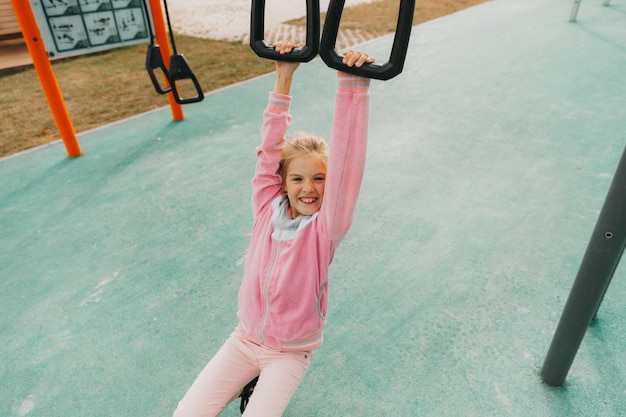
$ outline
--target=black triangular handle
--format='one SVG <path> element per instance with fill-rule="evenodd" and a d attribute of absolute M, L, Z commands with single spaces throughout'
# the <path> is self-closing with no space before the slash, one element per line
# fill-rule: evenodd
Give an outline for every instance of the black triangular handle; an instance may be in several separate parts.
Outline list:
<path fill-rule="evenodd" d="M 196 77 L 193 73 L 187 61 L 183 55 L 179 54 L 175 54 L 170 57 L 170 65 L 168 77 L 172 90 L 171 90 L 177 103 L 182 104 L 186 104 L 198 102 L 203 100 L 204 96 L 202 89 Z M 176 82 L 183 80 L 191 80 L 193 83 L 197 94 L 195 97 L 187 98 L 181 98 L 176 87 Z"/>
<path fill-rule="evenodd" d="M 147 50 L 146 59 L 145 65 L 156 92 L 160 94 L 165 94 L 171 91 L 171 87 L 162 88 L 160 83 L 155 72 L 161 72 L 169 80 L 169 72 L 164 64 L 159 46 L 157 45 L 149 45 Z"/>
<path fill-rule="evenodd" d="M 319 0 L 306 0 L 306 7 L 307 11 L 306 20 L 307 24 L 306 33 L 306 44 L 301 48 L 294 49 L 291 53 L 283 55 L 275 51 L 275 49 L 264 40 L 265 0 L 252 0 L 250 39 L 250 48 L 260 57 L 273 60 L 296 62 L 309 62 L 318 54 L 319 48 L 320 24 L 320 13 Z"/>
<path fill-rule="evenodd" d="M 336 42 L 345 0 L 330 0 L 324 24 L 324 29 L 321 37 L 319 55 L 328 66 L 343 72 L 354 74 L 363 77 L 381 80 L 388 80 L 398 75 L 402 72 L 407 52 L 412 28 L 415 5 L 416 0 L 401 0 L 393 45 L 388 62 L 381 64 L 365 64 L 360 68 L 348 66 L 342 63 L 343 57 L 336 50 Z"/>

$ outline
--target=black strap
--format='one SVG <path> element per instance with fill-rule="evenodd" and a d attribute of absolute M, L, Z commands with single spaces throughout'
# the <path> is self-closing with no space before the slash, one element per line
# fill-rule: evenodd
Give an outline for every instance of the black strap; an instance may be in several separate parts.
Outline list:
<path fill-rule="evenodd" d="M 163 2 L 169 33 L 170 42 L 172 47 L 173 53 L 175 56 L 177 53 L 177 51 L 174 38 L 168 10 L 167 0 L 162 0 Z"/>

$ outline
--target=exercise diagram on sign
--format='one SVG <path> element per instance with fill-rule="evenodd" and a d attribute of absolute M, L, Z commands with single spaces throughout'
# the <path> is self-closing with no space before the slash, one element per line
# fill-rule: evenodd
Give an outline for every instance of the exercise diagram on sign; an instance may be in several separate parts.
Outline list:
<path fill-rule="evenodd" d="M 82 50 L 105 49 L 128 43 L 142 42 L 148 39 L 148 32 L 146 24 L 145 12 L 140 1 L 136 0 L 45 0 L 41 2 L 33 0 L 33 8 L 36 16 L 41 22 L 42 35 L 49 55 L 54 58 L 60 54 L 75 54 Z M 46 36 L 49 30 L 50 37 Z"/>

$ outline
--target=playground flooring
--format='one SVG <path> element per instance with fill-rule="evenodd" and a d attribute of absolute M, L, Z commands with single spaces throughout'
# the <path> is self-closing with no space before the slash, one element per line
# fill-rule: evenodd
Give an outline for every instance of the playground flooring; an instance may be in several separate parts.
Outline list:
<path fill-rule="evenodd" d="M 623 264 L 618 268 L 595 323 L 590 326 L 563 388 L 544 385 L 538 375 L 626 141 L 626 4 L 619 0 L 604 8 L 599 0 L 583 0 L 576 23 L 569 22 L 571 0 L 496 0 L 414 27 L 404 73 L 388 82 L 373 81 L 367 167 L 353 228 L 339 249 L 331 268 L 330 312 L 323 346 L 318 349 L 306 378 L 285 413 L 285 417 L 385 416 L 488 417 L 626 416 L 626 276 Z M 202 103 L 185 106 L 185 120 L 173 123 L 169 106 L 79 135 L 84 155 L 70 160 L 61 142 L 0 160 L 0 416 L 169 416 L 189 385 L 236 325 L 236 300 L 251 222 L 250 187 L 261 115 L 274 78 L 268 75 L 209 94 Z M 293 131 L 313 131 L 328 138 L 336 75 L 318 59 L 299 68 L 293 87 Z M 359 46 L 384 61 L 393 37 L 383 37 Z M 229 405 L 222 416 L 239 416 L 238 404 Z"/>

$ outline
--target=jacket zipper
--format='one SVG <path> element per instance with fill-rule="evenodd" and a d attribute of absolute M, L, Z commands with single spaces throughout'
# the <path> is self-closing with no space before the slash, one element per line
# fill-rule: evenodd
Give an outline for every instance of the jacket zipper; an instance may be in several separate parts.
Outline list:
<path fill-rule="evenodd" d="M 275 251 L 271 267 L 266 278 L 264 287 L 263 298 L 265 305 L 265 309 L 264 314 L 261 325 L 260 334 L 260 342 L 263 343 L 265 342 L 265 326 L 266 326 L 269 314 L 269 288 L 271 280 L 277 261 L 280 247 L 282 232 L 282 228 L 281 228 L 278 235 L 276 248 Z"/>

